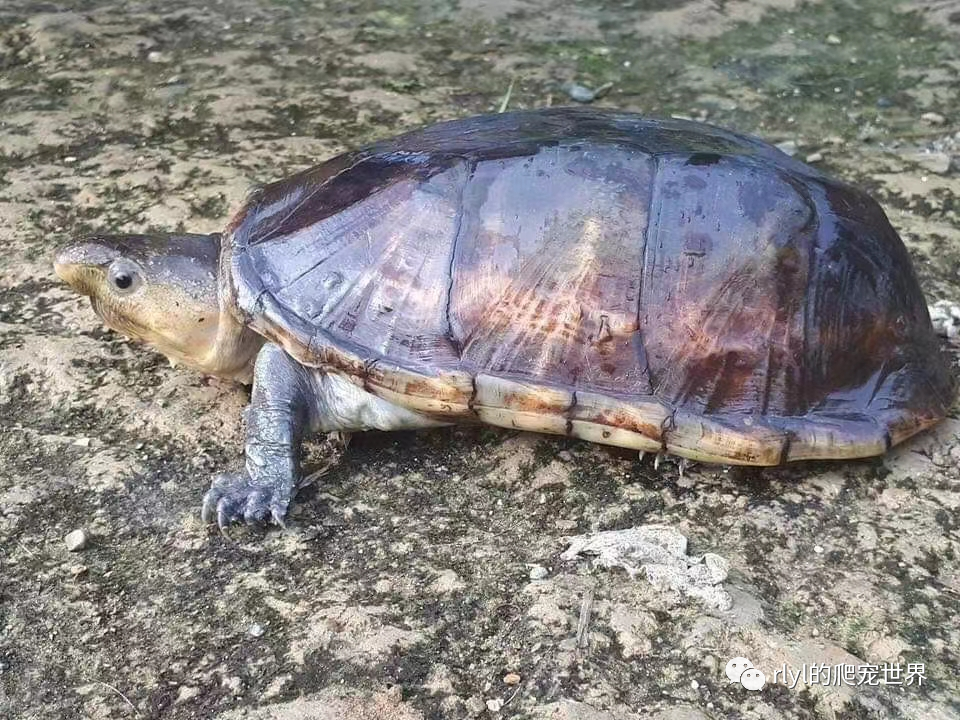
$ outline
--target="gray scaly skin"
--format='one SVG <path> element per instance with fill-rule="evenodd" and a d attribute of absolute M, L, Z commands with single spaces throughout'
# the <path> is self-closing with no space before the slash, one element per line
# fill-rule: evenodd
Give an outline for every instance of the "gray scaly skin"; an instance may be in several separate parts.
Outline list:
<path fill-rule="evenodd" d="M 261 348 L 255 362 L 251 401 L 246 413 L 245 466 L 241 472 L 221 474 L 215 477 L 203 500 L 202 517 L 206 523 L 215 518 L 220 528 L 240 519 L 250 524 L 269 518 L 281 526 L 301 477 L 299 455 L 302 439 L 311 426 L 320 425 L 310 401 L 312 390 L 309 374 L 280 348 L 268 343 Z"/>
<path fill-rule="evenodd" d="M 301 482 L 300 453 L 303 437 L 311 432 L 344 433 L 372 429 L 384 430 L 442 425 L 364 392 L 346 379 L 317 368 L 303 367 L 276 345 L 267 342 L 236 319 L 223 299 L 219 264 L 220 235 L 143 236 L 97 236 L 66 247 L 56 255 L 55 270 L 76 292 L 89 296 L 94 309 L 106 325 L 167 355 L 171 362 L 187 365 L 204 373 L 253 384 L 251 400 L 246 412 L 245 464 L 242 471 L 217 475 L 203 500 L 202 516 L 207 523 L 215 519 L 221 529 L 235 522 L 258 523 L 269 519 L 282 526 L 291 502 Z"/>

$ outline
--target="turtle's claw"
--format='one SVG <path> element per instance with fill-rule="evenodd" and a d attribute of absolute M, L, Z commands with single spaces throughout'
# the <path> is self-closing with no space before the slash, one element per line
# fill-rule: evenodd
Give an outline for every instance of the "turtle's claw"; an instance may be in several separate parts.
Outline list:
<path fill-rule="evenodd" d="M 271 512 L 271 517 L 275 524 L 285 530 L 288 528 L 286 518 L 285 512 L 280 512 L 274 508 Z"/>
<path fill-rule="evenodd" d="M 215 519 L 221 531 L 236 522 L 243 522 L 249 525 L 258 525 L 269 519 L 282 527 L 287 526 L 284 520 L 290 503 L 290 493 L 283 484 L 267 482 L 257 482 L 250 478 L 246 471 L 238 473 L 225 473 L 216 476 L 204 497 L 201 514 L 203 521 L 208 524 Z"/>

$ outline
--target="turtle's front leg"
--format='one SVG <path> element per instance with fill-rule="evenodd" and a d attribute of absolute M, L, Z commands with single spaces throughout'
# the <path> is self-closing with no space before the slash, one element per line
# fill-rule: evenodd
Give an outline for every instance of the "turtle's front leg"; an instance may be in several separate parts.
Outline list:
<path fill-rule="evenodd" d="M 215 478 L 203 501 L 202 518 L 206 523 L 215 519 L 221 529 L 238 520 L 253 523 L 271 518 L 281 526 L 300 481 L 300 452 L 303 435 L 309 429 L 313 392 L 308 371 L 276 345 L 267 343 L 259 351 L 255 364 L 251 402 L 246 412 L 245 466 L 241 472 L 221 474 Z"/>

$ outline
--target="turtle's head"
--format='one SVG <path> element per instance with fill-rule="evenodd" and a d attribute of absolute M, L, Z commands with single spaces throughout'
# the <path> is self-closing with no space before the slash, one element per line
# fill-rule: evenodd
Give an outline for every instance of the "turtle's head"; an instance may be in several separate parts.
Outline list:
<path fill-rule="evenodd" d="M 90 297 L 93 309 L 109 327 L 133 339 L 144 341 L 170 358 L 206 373 L 241 379 L 247 378 L 259 342 L 251 332 L 239 325 L 228 312 L 222 311 L 218 288 L 220 236 L 216 235 L 151 235 L 95 236 L 74 243 L 58 251 L 54 264 L 56 274 L 78 292 Z"/>

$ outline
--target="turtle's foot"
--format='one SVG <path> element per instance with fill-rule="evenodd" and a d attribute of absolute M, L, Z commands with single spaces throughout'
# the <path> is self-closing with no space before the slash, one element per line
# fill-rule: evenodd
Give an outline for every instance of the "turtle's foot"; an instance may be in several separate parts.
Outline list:
<path fill-rule="evenodd" d="M 271 520 L 278 525 L 285 526 L 285 519 L 292 497 L 293 483 L 283 482 L 259 481 L 252 479 L 246 470 L 235 473 L 224 473 L 216 476 L 204 497 L 201 516 L 204 522 L 212 522 L 215 518 L 218 526 L 223 529 L 236 522 L 244 522 L 248 524 L 258 524 Z"/>

